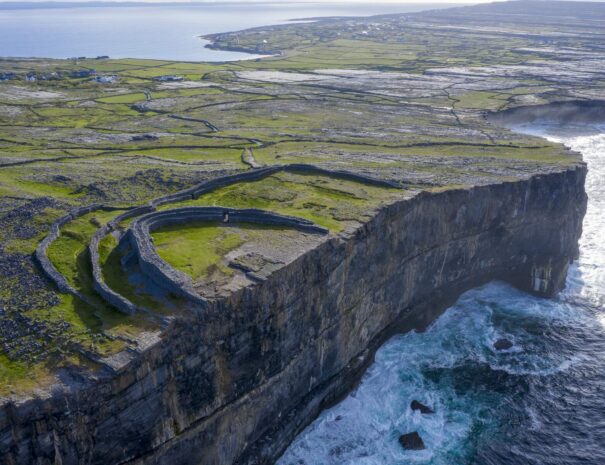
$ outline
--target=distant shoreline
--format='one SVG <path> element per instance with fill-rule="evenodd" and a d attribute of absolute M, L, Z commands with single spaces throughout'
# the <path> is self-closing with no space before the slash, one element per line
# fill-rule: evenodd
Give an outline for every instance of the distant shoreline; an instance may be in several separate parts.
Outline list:
<path fill-rule="evenodd" d="M 133 58 L 191 62 L 232 62 L 258 59 L 279 54 L 280 50 L 262 50 L 239 48 L 237 43 L 232 43 L 237 49 L 199 41 L 200 37 L 214 43 L 214 37 L 231 32 L 259 28 L 267 28 L 288 24 L 348 17 L 366 17 L 390 14 L 404 14 L 438 8 L 440 4 L 349 3 L 304 1 L 285 4 L 274 1 L 259 0 L 258 2 L 234 2 L 192 3 L 174 2 L 145 3 L 138 1 L 116 2 L 101 1 L 88 3 L 76 2 L 0 2 L 0 14 L 3 26 L 0 30 L 0 55 L 7 58 L 26 57 L 44 57 L 50 59 L 65 59 L 78 56 L 94 57 L 108 54 L 112 59 Z M 98 16 L 102 16 L 107 20 L 99 23 Z"/>
<path fill-rule="evenodd" d="M 247 6 L 256 5 L 281 5 L 282 3 L 275 0 L 271 1 L 263 0 L 246 2 L 236 0 L 234 1 L 224 0 L 213 2 L 204 1 L 200 2 L 163 2 L 123 1 L 63 2 L 46 1 L 44 2 L 0 2 L 0 10 L 56 9 L 89 8 L 96 8 L 111 7 L 115 8 L 126 7 L 197 7 L 223 7 L 227 5 L 243 5 Z M 437 2 L 425 4 L 421 2 L 411 2 L 403 4 L 406 6 L 420 5 L 425 6 L 429 9 L 444 6 L 450 7 L 464 5 L 471 5 L 477 2 L 461 2 L 449 3 Z M 332 1 L 322 2 L 315 0 L 298 0 L 291 3 L 294 4 L 306 5 L 319 4 L 326 6 L 333 5 L 343 6 L 344 2 Z M 393 2 L 380 2 L 363 1 L 359 2 L 354 2 L 354 5 L 362 5 L 366 4 L 379 5 L 388 5 L 393 8 Z M 293 19 L 293 21 L 306 19 L 313 20 L 318 18 L 305 18 L 301 19 Z"/>

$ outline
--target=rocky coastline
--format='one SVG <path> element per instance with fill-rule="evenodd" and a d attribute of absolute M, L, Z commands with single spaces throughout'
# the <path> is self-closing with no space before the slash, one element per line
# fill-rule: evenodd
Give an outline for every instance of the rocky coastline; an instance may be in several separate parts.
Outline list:
<path fill-rule="evenodd" d="M 524 180 L 431 193 L 424 192 L 384 208 L 362 227 L 330 238 L 254 287 L 235 292 L 230 297 L 210 303 L 204 313 L 189 319 L 174 319 L 159 340 L 114 373 L 99 374 L 96 380 L 82 380 L 82 386 L 58 387 L 48 397 L 4 404 L 0 410 L 0 455 L 7 464 L 99 463 L 163 464 L 272 463 L 294 437 L 320 410 L 350 391 L 378 348 L 391 334 L 428 325 L 463 291 L 494 279 L 505 280 L 524 290 L 548 296 L 560 290 L 569 262 L 575 258 L 586 201 L 584 190 L 585 167 L 582 163 L 556 173 L 532 176 Z M 535 287 L 536 276 L 549 276 L 547 285 Z"/>
<path fill-rule="evenodd" d="M 141 60 L 0 60 L 1 71 L 17 78 L 1 83 L 0 230 L 0 463 L 10 465 L 270 465 L 320 412 L 352 392 L 382 344 L 394 334 L 426 328 L 465 291 L 497 279 L 538 296 L 551 297 L 563 288 L 569 263 L 576 258 L 587 201 L 584 187 L 587 170 L 579 155 L 554 142 L 509 129 L 544 121 L 577 127 L 604 120 L 605 38 L 602 32 L 603 5 L 554 1 L 547 12 L 541 2 L 522 1 L 368 18 L 341 18 L 215 34 L 211 48 L 280 52 L 279 57 L 235 63 L 160 62 Z M 292 228 L 221 224 L 239 213 Z M 490 350 L 514 351 L 517 338 L 492 340 Z M 421 447 L 416 437 L 393 438 L 393 447 Z M 100 66 L 117 80 L 100 84 L 90 72 Z M 164 264 L 188 275 L 197 294 L 180 292 L 188 286 Z M 199 228 L 188 221 L 203 218 L 220 221 Z M 57 78 L 29 81 L 28 72 Z M 170 226 L 151 234 L 156 219 Z"/>

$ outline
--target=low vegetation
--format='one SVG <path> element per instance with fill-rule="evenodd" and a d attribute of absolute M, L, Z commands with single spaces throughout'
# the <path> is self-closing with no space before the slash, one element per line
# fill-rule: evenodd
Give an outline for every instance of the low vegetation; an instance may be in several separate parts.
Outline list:
<path fill-rule="evenodd" d="M 186 304 L 144 283 L 135 265 L 125 265 L 129 250 L 118 246 L 117 238 L 109 235 L 101 245 L 103 276 L 109 286 L 151 313 L 127 317 L 106 305 L 93 290 L 86 246 L 95 230 L 120 212 L 95 212 L 69 223 L 49 250 L 50 259 L 71 284 L 90 299 L 91 305 L 59 292 L 41 276 L 31 255 L 54 221 L 74 207 L 94 203 L 131 207 L 218 176 L 250 169 L 251 163 L 262 165 L 312 163 L 330 169 L 349 170 L 399 183 L 405 190 L 379 188 L 326 177 L 281 173 L 259 181 L 234 184 L 180 205 L 216 205 L 238 208 L 260 208 L 309 219 L 336 234 L 366 219 L 382 205 L 422 190 L 432 191 L 521 178 L 579 162 L 561 146 L 490 125 L 484 113 L 522 105 L 601 95 L 605 79 L 576 72 L 585 54 L 590 59 L 596 35 L 580 33 L 572 19 L 561 32 L 547 22 L 530 26 L 522 16 L 498 16 L 498 21 L 465 13 L 440 12 L 361 19 L 326 20 L 213 35 L 214 46 L 276 54 L 267 59 L 218 64 L 141 60 L 100 60 L 0 59 L 0 74 L 13 73 L 14 77 L 0 82 L 0 289 L 0 396 L 25 392 L 51 379 L 56 367 L 87 364 L 94 368 L 106 356 L 135 345 L 139 334 L 161 330 L 152 315 L 178 315 Z M 153 234 L 160 255 L 177 268 L 190 274 L 203 289 L 229 281 L 235 269 L 227 255 L 263 238 L 298 240 L 294 233 L 241 225 L 235 228 L 206 224 L 164 229 Z M 159 82 L 158 76 L 181 75 L 182 82 Z M 95 77 L 116 76 L 104 84 Z M 580 29 L 592 28 L 587 18 Z M 548 52 L 555 45 L 561 53 Z M 453 19 L 459 28 L 448 27 Z"/>

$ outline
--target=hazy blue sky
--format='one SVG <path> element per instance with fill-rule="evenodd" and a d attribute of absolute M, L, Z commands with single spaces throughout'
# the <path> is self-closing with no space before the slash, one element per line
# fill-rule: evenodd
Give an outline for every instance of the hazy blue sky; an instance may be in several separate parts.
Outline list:
<path fill-rule="evenodd" d="M 495 0 L 26 0 L 22 3 L 55 1 L 60 3 L 67 2 L 83 3 L 88 2 L 120 2 L 129 1 L 152 3 L 167 3 L 171 2 L 182 3 L 241 3 L 245 2 L 250 3 L 373 3 L 377 4 L 384 3 L 403 3 L 420 4 L 425 3 L 429 4 L 444 3 L 487 3 Z M 0 3 L 12 3 L 19 2 L 19 0 L 0 0 Z"/>
<path fill-rule="evenodd" d="M 389 3 L 393 4 L 400 3 L 420 4 L 424 3 L 431 4 L 451 3 L 468 4 L 487 3 L 497 1 L 508 1 L 506 0 L 26 0 L 21 3 L 48 2 L 56 2 L 60 3 L 69 2 L 77 3 L 96 2 L 130 2 L 161 3 L 242 3 L 315 3 L 372 3 L 376 4 L 385 3 Z M 0 0 L 0 3 L 17 3 L 21 0 Z M 604 2 L 605 0 L 568 0 L 571 1 L 583 1 Z M 541 0 L 544 1 L 558 1 L 556 0 Z"/>
<path fill-rule="evenodd" d="M 69 2 L 77 3 L 96 2 L 132 2 L 157 3 L 255 3 L 272 3 L 276 4 L 299 3 L 369 3 L 375 4 L 386 3 L 395 4 L 399 3 L 420 4 L 424 3 L 429 4 L 441 4 L 445 3 L 460 4 L 469 4 L 488 3 L 496 1 L 508 1 L 506 0 L 25 0 L 21 3 L 50 2 L 56 2 L 60 3 Z M 0 4 L 5 3 L 17 3 L 21 0 L 0 0 Z M 605 0 L 568 0 L 571 1 L 582 1 L 605 2 Z M 546 2 L 551 1 L 558 1 L 556 0 L 541 0 Z"/>

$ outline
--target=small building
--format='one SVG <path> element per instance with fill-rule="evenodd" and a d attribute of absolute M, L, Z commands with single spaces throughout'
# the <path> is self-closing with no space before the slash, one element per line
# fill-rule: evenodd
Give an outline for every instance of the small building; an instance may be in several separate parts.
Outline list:
<path fill-rule="evenodd" d="M 109 56 L 105 55 L 100 55 L 102 56 L 98 56 L 94 59 L 99 60 L 109 59 Z"/>
<path fill-rule="evenodd" d="M 32 72 L 28 72 L 30 73 L 27 73 L 25 78 L 27 82 L 33 82 L 37 81 L 37 77 L 36 73 Z"/>
<path fill-rule="evenodd" d="M 98 76 L 94 77 L 94 81 L 98 83 L 105 84 L 111 84 L 117 82 L 119 76 L 115 75 L 100 75 L 102 76 Z"/>
<path fill-rule="evenodd" d="M 42 80 L 56 80 L 61 79 L 62 76 L 61 73 L 55 72 L 50 72 L 52 73 L 41 75 L 40 78 Z"/>
<path fill-rule="evenodd" d="M 159 76 L 154 78 L 154 80 L 161 82 L 177 82 L 184 81 L 184 77 L 183 76 L 171 75 L 162 75 L 164 76 Z"/>
<path fill-rule="evenodd" d="M 0 81 L 7 81 L 16 79 L 16 77 L 15 73 L 7 72 L 9 73 L 0 73 Z"/>

